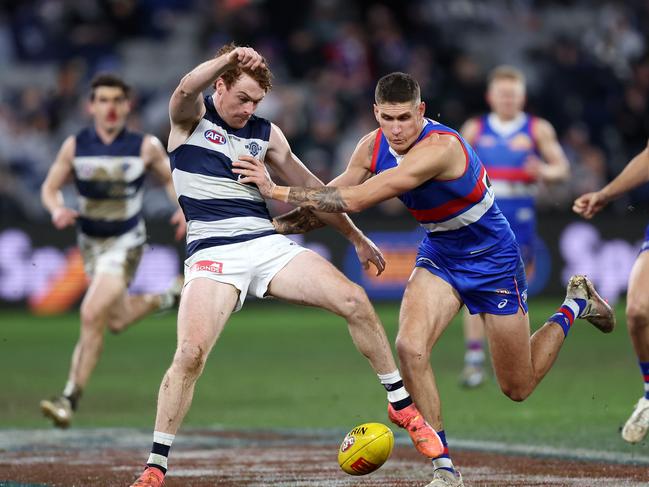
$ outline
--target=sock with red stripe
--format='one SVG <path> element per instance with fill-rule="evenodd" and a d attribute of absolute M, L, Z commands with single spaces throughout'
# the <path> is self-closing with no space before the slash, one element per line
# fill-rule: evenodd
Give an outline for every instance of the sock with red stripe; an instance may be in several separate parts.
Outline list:
<path fill-rule="evenodd" d="M 557 312 L 548 319 L 548 322 L 553 322 L 558 324 L 563 329 L 564 337 L 567 335 L 575 319 L 581 316 L 587 304 L 586 299 L 573 299 L 567 298 Z"/>
<path fill-rule="evenodd" d="M 444 452 L 439 456 L 431 459 L 434 470 L 441 469 L 447 470 L 453 473 L 456 472 L 450 456 L 444 429 L 440 431 L 436 431 L 441 440 L 444 447 Z"/>
<path fill-rule="evenodd" d="M 644 380 L 644 397 L 649 400 L 649 362 L 639 362 L 639 364 Z"/>

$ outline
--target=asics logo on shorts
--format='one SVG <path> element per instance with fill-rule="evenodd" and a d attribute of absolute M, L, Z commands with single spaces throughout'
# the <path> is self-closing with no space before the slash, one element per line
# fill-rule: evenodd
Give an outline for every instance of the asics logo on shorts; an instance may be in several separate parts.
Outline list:
<path fill-rule="evenodd" d="M 424 257 L 419 257 L 421 258 L 417 259 L 417 263 L 427 263 L 437 269 L 440 269 L 438 265 L 434 263 L 431 259 Z"/>
<path fill-rule="evenodd" d="M 214 261 L 207 260 L 203 260 L 195 263 L 190 267 L 190 272 L 209 272 L 218 274 L 222 274 L 223 263 Z"/>
<path fill-rule="evenodd" d="M 504 299 L 498 303 L 497 307 L 500 309 L 504 308 L 507 305 L 508 301 L 507 299 Z"/>

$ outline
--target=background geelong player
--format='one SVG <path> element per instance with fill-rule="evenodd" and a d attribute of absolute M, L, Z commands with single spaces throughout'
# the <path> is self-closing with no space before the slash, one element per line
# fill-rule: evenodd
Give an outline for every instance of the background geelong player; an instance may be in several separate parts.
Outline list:
<path fill-rule="evenodd" d="M 131 108 L 129 86 L 115 74 L 100 74 L 92 81 L 89 108 L 94 124 L 65 140 L 42 186 L 41 196 L 56 228 L 61 229 L 77 223 L 78 243 L 83 257 L 85 270 L 91 281 L 81 305 L 81 327 L 79 339 L 73 352 L 68 381 L 60 397 L 41 401 L 41 409 L 58 427 L 67 427 L 81 395 L 98 361 L 103 345 L 103 336 L 106 326 L 114 333 L 122 331 L 133 322 L 154 311 L 172 307 L 180 292 L 180 284 L 171 287 L 167 293 L 160 295 L 128 295 L 127 288 L 139 263 L 146 238 L 145 224 L 142 218 L 143 184 L 146 173 L 152 173 L 166 188 L 170 197 L 176 206 L 167 155 L 159 140 L 153 136 L 129 131 L 125 125 Z M 78 211 L 65 206 L 60 189 L 70 178 L 74 180 L 78 195 Z M 178 207 L 170 222 L 176 225 L 176 239 L 183 238 L 186 226 L 182 212 Z"/>

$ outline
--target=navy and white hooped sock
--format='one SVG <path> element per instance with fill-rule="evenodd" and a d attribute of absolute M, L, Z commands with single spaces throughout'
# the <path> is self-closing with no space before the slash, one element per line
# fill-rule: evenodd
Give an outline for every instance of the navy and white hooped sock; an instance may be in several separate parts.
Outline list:
<path fill-rule="evenodd" d="M 554 314 L 546 321 L 557 323 L 563 329 L 564 337 L 566 337 L 575 319 L 581 316 L 587 304 L 586 299 L 573 299 L 567 298 L 555 314 Z"/>
<path fill-rule="evenodd" d="M 448 445 L 444 430 L 436 431 L 441 440 L 444 447 L 443 453 L 439 456 L 431 459 L 433 466 L 435 470 L 440 469 L 448 470 L 453 473 L 456 473 L 454 466 L 450 457 Z"/>
<path fill-rule="evenodd" d="M 155 431 L 154 430 L 154 435 L 152 449 L 147 462 L 147 466 L 156 468 L 160 470 L 166 475 L 168 457 L 171 445 L 176 435 Z"/>
<path fill-rule="evenodd" d="M 388 400 L 395 410 L 400 410 L 414 403 L 413 402 L 408 392 L 403 384 L 403 381 L 398 370 L 395 370 L 394 372 L 386 374 L 377 374 L 387 393 Z"/>
<path fill-rule="evenodd" d="M 649 362 L 639 362 L 639 364 L 641 371 L 643 375 L 644 383 L 644 398 L 649 400 Z"/>

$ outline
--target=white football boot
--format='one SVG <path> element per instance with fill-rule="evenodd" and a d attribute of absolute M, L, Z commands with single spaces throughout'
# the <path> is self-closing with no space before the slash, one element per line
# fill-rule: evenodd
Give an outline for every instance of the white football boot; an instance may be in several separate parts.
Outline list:
<path fill-rule="evenodd" d="M 621 433 L 623 439 L 630 443 L 638 443 L 644 439 L 649 429 L 649 399 L 647 399 L 643 396 L 638 401 L 632 414 L 627 421 L 624 426 Z"/>
<path fill-rule="evenodd" d="M 604 299 L 600 297 L 590 280 L 585 275 L 575 275 L 570 278 L 567 287 L 566 298 L 575 299 L 584 299 L 588 302 L 580 318 L 585 319 L 597 328 L 604 333 L 610 333 L 615 328 L 615 316 L 612 309 Z"/>
<path fill-rule="evenodd" d="M 425 487 L 464 487 L 464 485 L 461 474 L 457 471 L 454 473 L 444 469 L 437 469 L 434 471 L 433 480 Z"/>

